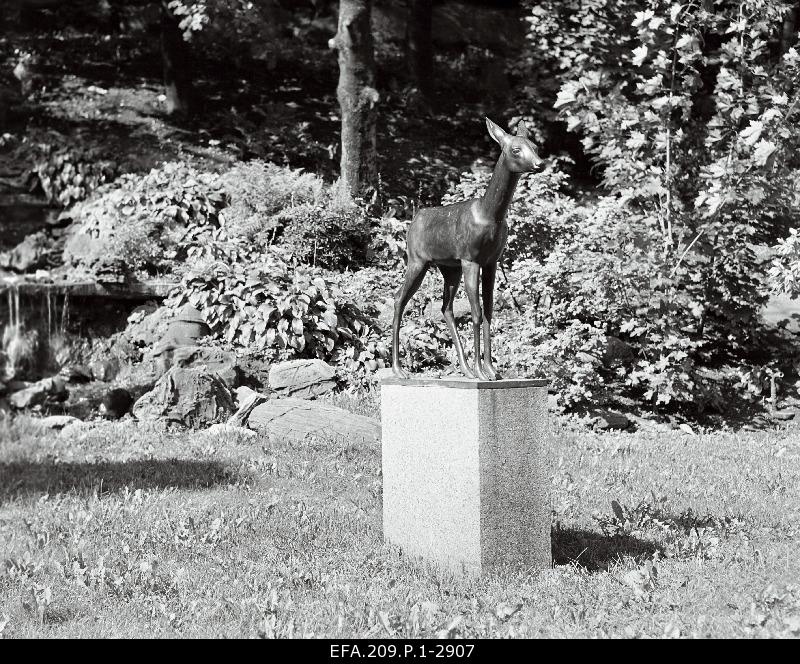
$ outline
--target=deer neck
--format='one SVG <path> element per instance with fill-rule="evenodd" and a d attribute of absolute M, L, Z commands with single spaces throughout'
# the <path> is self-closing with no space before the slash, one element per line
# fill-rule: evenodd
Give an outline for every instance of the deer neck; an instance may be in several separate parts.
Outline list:
<path fill-rule="evenodd" d="M 501 154 L 494 169 L 490 182 L 481 200 L 481 210 L 485 217 L 497 223 L 501 222 L 505 217 L 521 174 L 510 171 L 506 163 L 505 155 Z"/>

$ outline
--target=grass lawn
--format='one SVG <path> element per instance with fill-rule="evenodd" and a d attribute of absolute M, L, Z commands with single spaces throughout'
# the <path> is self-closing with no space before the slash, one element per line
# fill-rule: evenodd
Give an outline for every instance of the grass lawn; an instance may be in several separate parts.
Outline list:
<path fill-rule="evenodd" d="M 741 434 L 596 434 L 553 429 L 551 448 L 554 568 L 541 573 L 475 579 L 455 577 L 410 560 L 382 542 L 379 446 L 312 441 L 300 445 L 264 438 L 223 439 L 199 433 L 168 433 L 128 421 L 57 433 L 42 429 L 33 419 L 0 420 L 0 633 L 6 637 L 143 637 L 162 636 L 293 637 L 752 636 L 800 636 L 800 563 L 796 552 L 800 523 L 800 433 L 792 430 Z"/>

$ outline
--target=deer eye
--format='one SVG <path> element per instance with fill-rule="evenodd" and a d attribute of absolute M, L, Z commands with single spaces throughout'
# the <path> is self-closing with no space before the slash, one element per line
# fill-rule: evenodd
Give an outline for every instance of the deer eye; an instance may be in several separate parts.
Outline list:
<path fill-rule="evenodd" d="M 512 153 L 516 155 L 520 154 L 521 152 L 521 148 L 517 147 L 513 147 L 515 148 L 512 148 Z"/>

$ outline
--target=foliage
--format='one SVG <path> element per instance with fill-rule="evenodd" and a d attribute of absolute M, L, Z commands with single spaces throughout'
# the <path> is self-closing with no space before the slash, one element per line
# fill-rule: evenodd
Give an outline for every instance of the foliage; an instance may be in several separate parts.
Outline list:
<path fill-rule="evenodd" d="M 366 258 L 369 263 L 391 270 L 398 269 L 404 264 L 406 252 L 406 234 L 409 223 L 391 216 L 384 216 L 373 223 L 370 234 L 370 241 L 367 250 Z"/>
<path fill-rule="evenodd" d="M 238 62 L 243 56 L 269 57 L 269 48 L 277 32 L 276 19 L 277 4 L 271 0 L 169 0 L 168 5 L 170 10 L 179 20 L 179 26 L 186 41 L 199 43 L 202 48 L 214 50 L 218 58 L 228 61 Z"/>
<path fill-rule="evenodd" d="M 220 221 L 219 213 L 226 203 L 226 196 L 215 175 L 200 172 L 182 163 L 168 163 L 143 175 L 125 174 L 115 183 L 114 188 L 104 188 L 90 200 L 75 206 L 71 212 L 74 221 L 73 248 L 83 245 L 82 238 L 88 237 L 91 248 L 85 253 L 78 253 L 78 261 L 88 265 L 98 260 L 121 259 L 133 271 L 144 271 L 151 274 L 170 271 L 186 257 L 188 248 L 194 243 L 202 242 L 206 236 L 219 234 Z"/>
<path fill-rule="evenodd" d="M 337 183 L 327 191 L 323 199 L 315 204 L 309 203 L 287 207 L 275 216 L 282 228 L 280 243 L 302 263 L 339 270 L 365 265 L 370 235 L 370 222 L 364 208 L 349 197 L 344 189 Z"/>
<path fill-rule="evenodd" d="M 250 242 L 258 237 L 261 242 L 271 239 L 269 232 L 277 228 L 280 224 L 278 213 L 294 206 L 317 206 L 323 199 L 324 183 L 318 176 L 295 169 L 283 167 L 257 160 L 236 164 L 220 177 L 220 182 L 228 195 L 230 203 L 224 212 L 228 237 L 240 237 Z"/>
<path fill-rule="evenodd" d="M 66 207 L 76 202 L 84 200 L 98 187 L 115 179 L 118 174 L 117 164 L 112 160 L 103 158 L 95 152 L 63 148 L 55 149 L 48 147 L 45 154 L 32 168 L 31 188 L 40 187 L 50 203 Z"/>
<path fill-rule="evenodd" d="M 179 307 L 188 301 L 200 311 L 216 336 L 237 347 L 261 349 L 268 357 L 279 359 L 302 358 L 318 358 L 339 364 L 352 373 L 373 371 L 382 366 L 387 355 L 386 348 L 374 334 L 373 322 L 348 300 L 337 296 L 320 270 L 298 264 L 292 265 L 280 251 L 273 250 L 250 256 L 247 261 L 241 260 L 241 255 L 233 243 L 217 247 L 221 260 L 201 259 L 193 260 L 185 272 L 180 286 L 168 300 L 168 306 Z"/>
<path fill-rule="evenodd" d="M 578 224 L 574 219 L 556 233 L 558 240 L 544 259 L 519 264 L 514 287 L 532 294 L 539 322 L 555 335 L 564 334 L 574 320 L 598 326 L 605 334 L 621 338 L 636 349 L 636 362 L 616 370 L 631 393 L 655 405 L 677 402 L 701 408 L 722 403 L 720 385 L 762 358 L 765 336 L 759 310 L 767 298 L 768 259 L 762 248 L 781 239 L 798 210 L 796 157 L 800 131 L 792 120 L 800 93 L 800 60 L 794 48 L 775 46 L 788 4 L 762 1 L 673 3 L 665 1 L 589 0 L 563 3 L 538 3 L 530 8 L 528 64 L 538 63 L 544 81 L 548 72 L 562 83 L 554 100 L 546 86 L 530 88 L 532 108 L 552 102 L 569 130 L 581 135 L 584 151 L 593 159 L 611 196 L 601 200 Z"/>

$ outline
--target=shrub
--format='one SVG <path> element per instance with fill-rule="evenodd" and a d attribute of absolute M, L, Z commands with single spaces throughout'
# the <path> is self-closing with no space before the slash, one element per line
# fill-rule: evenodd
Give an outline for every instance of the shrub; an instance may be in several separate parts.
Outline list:
<path fill-rule="evenodd" d="M 261 349 L 268 358 L 281 359 L 314 357 L 339 364 L 352 373 L 373 371 L 382 366 L 387 354 L 386 348 L 374 332 L 374 323 L 351 302 L 333 293 L 330 284 L 319 269 L 289 263 L 286 254 L 277 249 L 267 251 L 245 263 L 235 247 L 229 247 L 229 254 L 222 260 L 196 260 L 187 268 L 180 286 L 168 300 L 168 307 L 179 307 L 188 302 L 200 310 L 215 335 L 235 347 Z M 217 252 L 225 254 L 225 246 L 219 246 Z"/>
<path fill-rule="evenodd" d="M 280 243 L 300 261 L 309 265 L 340 270 L 365 265 L 370 236 L 370 223 L 365 210 L 348 196 L 343 188 L 335 184 L 318 203 L 298 205 L 286 208 L 276 216 L 282 227 Z"/>
<path fill-rule="evenodd" d="M 101 155 L 95 151 L 68 149 L 64 148 L 58 149 L 48 147 L 44 156 L 37 162 L 32 170 L 31 188 L 39 186 L 51 204 L 67 207 L 73 203 L 84 200 L 97 188 L 115 179 L 119 173 L 116 162 Z"/>
<path fill-rule="evenodd" d="M 65 247 L 65 260 L 89 268 L 97 262 L 122 261 L 130 271 L 158 274 L 170 271 L 186 257 L 188 247 L 204 240 L 203 236 L 211 234 L 220 224 L 219 212 L 226 205 L 226 196 L 215 174 L 202 173 L 187 165 L 178 163 L 168 163 L 143 175 L 124 174 L 112 187 L 104 187 L 90 200 L 75 206 L 70 213 L 73 219 L 73 229 Z"/>
<path fill-rule="evenodd" d="M 299 206 L 315 206 L 323 200 L 324 183 L 318 176 L 295 169 L 275 165 L 258 160 L 238 164 L 221 176 L 220 181 L 231 202 L 225 211 L 227 231 L 230 237 L 240 237 L 250 242 L 260 235 L 262 241 L 274 239 L 266 234 L 279 226 L 278 213 L 288 208 Z"/>

